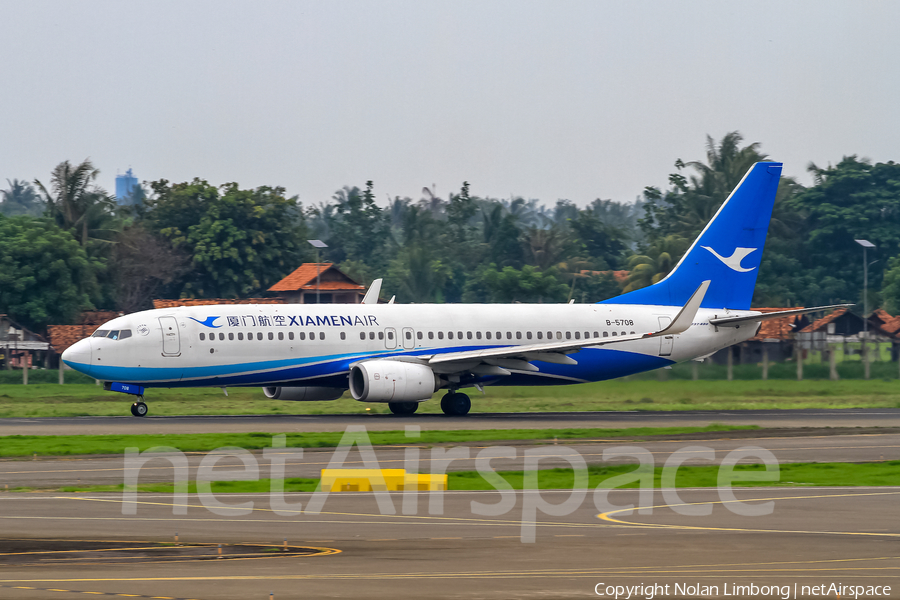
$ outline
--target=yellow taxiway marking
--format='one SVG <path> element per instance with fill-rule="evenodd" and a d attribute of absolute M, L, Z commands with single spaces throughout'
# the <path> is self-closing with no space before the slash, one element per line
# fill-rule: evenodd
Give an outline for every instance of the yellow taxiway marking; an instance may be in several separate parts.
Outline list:
<path fill-rule="evenodd" d="M 692 506 L 710 504 L 725 504 L 739 502 L 759 502 L 781 500 L 813 499 L 891 495 L 900 495 L 900 491 L 893 492 L 876 492 L 820 495 L 786 496 L 722 501 L 724 500 L 674 504 L 665 504 L 643 507 L 619 509 L 602 513 L 596 516 L 602 520 L 622 525 L 660 529 L 681 529 L 711 531 L 725 531 L 767 533 L 783 533 L 858 536 L 889 537 L 900 537 L 900 533 L 822 531 L 761 529 L 718 527 L 710 527 L 670 524 L 629 522 L 611 517 L 618 513 L 660 508 L 670 508 L 678 506 Z"/>

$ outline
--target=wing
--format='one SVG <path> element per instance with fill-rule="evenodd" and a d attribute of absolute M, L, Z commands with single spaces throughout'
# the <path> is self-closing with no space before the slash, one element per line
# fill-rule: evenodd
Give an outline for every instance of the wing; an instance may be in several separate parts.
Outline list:
<path fill-rule="evenodd" d="M 709 323 L 718 327 L 738 327 L 746 323 L 759 322 L 791 316 L 818 312 L 831 309 L 851 307 L 854 304 L 840 304 L 810 308 L 794 309 L 782 311 L 744 316 L 725 317 L 709 319 Z"/>
<path fill-rule="evenodd" d="M 575 352 L 584 347 L 595 347 L 669 335 L 675 335 L 686 331 L 691 325 L 709 286 L 710 281 L 704 281 L 692 295 L 670 324 L 663 329 L 654 332 L 600 339 L 570 340 L 537 344 L 519 345 L 469 351 L 452 352 L 419 357 L 428 365 L 433 367 L 436 372 L 451 373 L 468 370 L 481 374 L 509 375 L 507 368 L 531 371 L 539 370 L 530 361 L 539 361 L 560 364 L 578 364 L 566 353 Z"/>

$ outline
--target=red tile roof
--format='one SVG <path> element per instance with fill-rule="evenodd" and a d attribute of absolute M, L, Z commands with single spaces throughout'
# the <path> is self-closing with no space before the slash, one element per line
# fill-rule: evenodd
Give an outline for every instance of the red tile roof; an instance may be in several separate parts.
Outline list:
<path fill-rule="evenodd" d="M 199 306 L 223 304 L 229 304 L 233 305 L 240 304 L 284 304 L 284 299 L 276 297 L 274 298 L 257 298 L 233 299 L 153 299 L 153 307 L 157 309 L 164 308 L 170 308 L 186 306 Z"/>
<path fill-rule="evenodd" d="M 747 341 L 762 341 L 768 339 L 789 340 L 795 332 L 794 324 L 799 317 L 795 315 L 782 318 L 773 319 L 761 322 L 761 327 L 758 333 Z M 767 313 L 775 312 L 790 309 L 782 308 L 770 308 L 752 308 L 751 310 Z M 792 307 L 795 308 L 804 308 L 802 307 Z"/>
<path fill-rule="evenodd" d="M 840 308 L 829 314 L 813 322 L 802 330 L 803 333 L 810 333 L 821 329 L 839 317 L 847 313 L 850 310 L 847 308 Z"/>
<path fill-rule="evenodd" d="M 48 334 L 50 346 L 58 353 L 61 353 L 79 340 L 89 337 L 99 328 L 99 324 L 83 325 L 52 325 L 48 326 Z M 116 312 L 114 318 L 119 315 Z"/>
<path fill-rule="evenodd" d="M 271 287 L 267 290 L 273 292 L 307 291 L 316 289 L 317 269 L 317 263 L 304 263 L 289 275 Z M 319 289 L 333 291 L 354 291 L 365 292 L 365 287 L 355 282 L 348 276 L 339 270 L 331 263 L 318 263 L 318 277 L 320 281 Z"/>

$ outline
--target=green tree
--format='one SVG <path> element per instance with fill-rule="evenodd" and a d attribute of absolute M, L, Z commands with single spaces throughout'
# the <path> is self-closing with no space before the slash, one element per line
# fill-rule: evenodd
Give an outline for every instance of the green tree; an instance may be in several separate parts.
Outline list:
<path fill-rule="evenodd" d="M 623 291 L 628 292 L 655 284 L 664 278 L 676 265 L 678 261 L 690 245 L 690 241 L 677 235 L 673 234 L 653 241 L 645 253 L 633 255 L 626 261 L 629 272 Z"/>
<path fill-rule="evenodd" d="M 815 179 L 815 185 L 794 196 L 788 205 L 804 219 L 804 230 L 798 233 L 802 241 L 796 255 L 806 278 L 801 301 L 809 305 L 837 302 L 861 302 L 863 282 L 862 251 L 854 239 L 866 239 L 877 245 L 877 251 L 867 253 L 869 261 L 880 260 L 869 272 L 869 291 L 880 289 L 887 257 L 900 255 L 900 164 L 892 162 L 873 164 L 850 155 L 833 167 L 821 168 L 811 164 L 809 168 Z"/>
<path fill-rule="evenodd" d="M 65 160 L 56 166 L 51 173 L 50 190 L 37 179 L 34 183 L 38 188 L 46 204 L 49 215 L 61 228 L 72 231 L 83 247 L 88 247 L 90 241 L 108 241 L 117 230 L 114 214 L 117 206 L 114 198 L 94 183 L 100 171 L 87 158 L 76 166 Z"/>
<path fill-rule="evenodd" d="M 889 259 L 885 272 L 881 292 L 884 310 L 893 315 L 900 315 L 900 256 L 896 256 Z"/>
<path fill-rule="evenodd" d="M 145 217 L 148 228 L 170 242 L 173 248 L 191 257 L 191 272 L 179 281 L 174 291 L 184 297 L 211 297 L 234 298 L 260 293 L 286 275 L 310 256 L 302 211 L 295 198 L 285 198 L 283 188 L 260 187 L 253 190 L 241 190 L 235 182 L 216 187 L 203 180 L 195 179 L 191 182 L 171 185 L 165 179 L 151 183 L 154 195 L 147 200 Z"/>
<path fill-rule="evenodd" d="M 90 259 L 85 250 L 71 234 L 45 219 L 26 217 L 4 217 L 0 214 L 0 310 L 27 327 L 41 331 L 50 323 L 71 323 L 79 311 L 92 307 L 91 296 L 97 293 L 96 271 L 102 265 Z"/>
<path fill-rule="evenodd" d="M 469 281 L 463 298 L 465 302 L 482 302 L 503 303 L 520 302 L 524 303 L 565 302 L 569 292 L 569 286 L 560 280 L 557 271 L 553 269 L 543 272 L 530 265 L 525 265 L 521 270 L 508 266 L 499 271 L 496 265 L 490 264 L 480 270 L 478 274 Z"/>
<path fill-rule="evenodd" d="M 42 215 L 46 207 L 30 183 L 16 179 L 11 180 L 6 179 L 9 185 L 8 189 L 0 191 L 2 195 L 2 201 L 0 201 L 0 214 L 8 216 L 15 216 L 24 215 L 37 217 Z"/>

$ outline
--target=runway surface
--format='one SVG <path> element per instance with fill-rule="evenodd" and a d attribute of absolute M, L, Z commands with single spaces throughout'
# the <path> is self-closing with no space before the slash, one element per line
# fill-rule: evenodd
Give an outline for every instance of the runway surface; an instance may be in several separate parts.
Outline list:
<path fill-rule="evenodd" d="M 743 432 L 739 435 L 723 432 L 700 438 L 684 438 L 635 442 L 620 439 L 557 445 L 551 443 L 536 445 L 518 443 L 508 446 L 515 458 L 493 458 L 490 464 L 494 470 L 523 470 L 526 449 L 539 468 L 571 468 L 571 463 L 553 454 L 561 449 L 578 453 L 587 465 L 634 463 L 639 459 L 633 456 L 608 457 L 604 461 L 603 454 L 625 446 L 638 446 L 651 454 L 655 465 L 662 466 L 676 452 L 683 453 L 687 459 L 684 464 L 717 464 L 732 451 L 749 448 L 763 448 L 771 452 L 780 463 L 797 462 L 865 462 L 900 459 L 900 433 L 874 433 L 850 435 L 806 435 L 802 437 L 778 437 L 766 432 Z M 0 460 L 0 491 L 5 487 L 57 488 L 65 486 L 116 485 L 123 483 L 124 456 L 113 456 Z M 473 444 L 454 450 L 455 456 L 462 452 L 468 456 L 443 463 L 446 447 L 411 446 L 372 447 L 380 468 L 405 468 L 411 472 L 445 472 L 476 469 L 479 454 L 489 445 Z M 322 468 L 362 468 L 368 466 L 355 446 L 343 460 L 330 449 L 304 449 L 301 456 L 289 450 L 275 455 L 284 460 L 286 477 L 318 478 Z M 145 463 L 140 470 L 140 483 L 173 481 L 173 465 L 169 460 L 157 458 Z M 236 457 L 223 457 L 214 468 L 214 475 L 221 480 L 228 479 L 230 473 L 243 472 L 243 463 Z M 207 454 L 194 453 L 185 456 L 190 479 L 195 480 L 198 466 Z M 269 478 L 272 462 L 257 451 L 253 454 L 260 469 L 259 478 Z M 698 458 L 707 447 L 715 452 L 715 459 Z M 751 454 L 742 462 L 762 462 L 761 456 Z"/>
<path fill-rule="evenodd" d="M 234 432 L 302 432 L 341 431 L 350 425 L 364 425 L 371 431 L 401 430 L 407 425 L 417 425 L 427 430 L 481 429 L 609 428 L 687 426 L 701 427 L 714 423 L 771 427 L 900 427 L 900 409 L 837 409 L 701 411 L 569 412 L 543 413 L 473 413 L 465 417 L 451 417 L 430 414 L 403 416 L 389 415 L 320 415 L 192 416 L 135 418 L 130 416 L 112 417 L 32 418 L 0 419 L 0 435 L 136 434 Z"/>
<path fill-rule="evenodd" d="M 515 507 L 489 515 L 472 509 L 471 503 L 494 504 L 501 500 L 498 492 L 446 492 L 439 509 L 428 494 L 411 495 L 406 507 L 401 493 L 387 495 L 393 515 L 369 493 L 330 495 L 320 515 L 300 514 L 295 506 L 274 512 L 265 495 L 230 497 L 228 503 L 254 501 L 252 510 L 206 509 L 197 496 L 188 497 L 186 515 L 174 515 L 171 496 L 141 495 L 134 515 L 123 515 L 123 504 L 117 495 L 0 494 L 0 597 L 13 599 L 78 598 L 94 595 L 212 600 L 311 598 L 485 598 L 595 598 L 594 586 L 669 585 L 668 594 L 656 597 L 702 597 L 692 593 L 676 594 L 674 585 L 716 586 L 720 598 L 739 585 L 786 586 L 793 598 L 794 586 L 831 584 L 892 587 L 887 597 L 900 598 L 900 490 L 893 488 L 766 489 L 736 490 L 743 504 L 725 503 L 716 489 L 679 490 L 680 497 L 665 498 L 659 490 L 642 498 L 639 490 L 615 490 L 601 503 L 590 494 L 553 516 L 538 512 L 523 519 L 523 506 L 541 501 L 566 506 L 571 491 L 514 494 Z M 772 501 L 770 514 L 755 516 L 736 515 L 738 508 L 763 507 Z M 185 554 L 168 560 L 162 555 L 172 551 L 176 531 Z M 630 503 L 646 509 L 635 515 L 615 509 Z M 288 496 L 288 503 L 310 503 L 309 493 Z M 682 514 L 685 507 L 711 513 L 700 517 Z M 534 543 L 522 542 L 528 535 L 534 521 Z M 247 553 L 253 545 L 268 551 Z M 223 544 L 223 559 L 218 559 L 218 544 Z M 737 593 L 732 597 L 764 597 Z"/>

